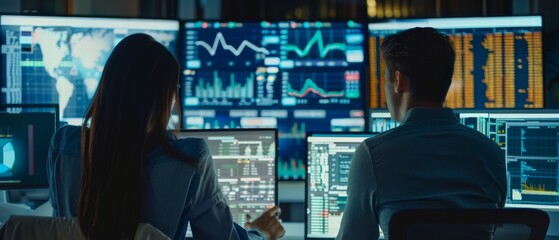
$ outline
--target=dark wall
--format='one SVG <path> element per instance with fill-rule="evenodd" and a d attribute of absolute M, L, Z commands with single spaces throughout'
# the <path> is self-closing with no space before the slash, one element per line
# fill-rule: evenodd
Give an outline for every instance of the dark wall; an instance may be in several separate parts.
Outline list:
<path fill-rule="evenodd" d="M 222 0 L 221 14 L 224 19 L 247 20 L 278 19 L 301 19 L 322 20 L 327 19 L 331 20 L 352 19 L 362 19 L 366 17 L 366 3 L 362 0 L 283 0 L 279 1 L 259 0 Z"/>
<path fill-rule="evenodd" d="M 337 20 L 346 19 L 365 19 L 368 17 L 367 12 L 367 0 L 283 0 L 279 1 L 259 0 L 222 0 L 222 15 L 224 19 L 238 19 L 242 20 L 261 19 L 310 19 L 314 20 L 329 19 Z M 481 16 L 486 15 L 490 16 L 507 15 L 511 15 L 513 7 L 512 0 L 375 0 L 378 18 L 387 18 L 400 17 L 396 12 L 406 12 L 402 17 L 444 17 L 467 16 Z M 484 8 L 484 1 L 486 4 Z"/>
<path fill-rule="evenodd" d="M 21 0 L 20 2 L 21 12 L 30 13 L 46 14 L 50 14 L 63 15 L 67 13 L 68 7 L 68 1 L 64 0 Z"/>

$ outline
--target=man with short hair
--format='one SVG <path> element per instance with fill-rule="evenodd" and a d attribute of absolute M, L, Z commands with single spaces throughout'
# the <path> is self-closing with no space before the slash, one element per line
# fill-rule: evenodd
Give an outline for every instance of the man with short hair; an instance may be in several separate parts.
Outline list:
<path fill-rule="evenodd" d="M 388 108 L 393 119 L 401 123 L 398 127 L 375 136 L 366 140 L 357 148 L 350 167 L 347 202 L 337 239 L 373 239 L 379 236 L 379 224 L 387 237 L 389 219 L 397 211 L 414 208 L 502 208 L 505 202 L 507 185 L 504 154 L 497 144 L 479 132 L 460 124 L 452 109 L 443 107 L 445 98 L 451 83 L 454 67 L 455 53 L 452 41 L 445 35 L 432 28 L 414 28 L 386 37 L 381 46 L 381 54 L 385 62 L 385 89 Z"/>

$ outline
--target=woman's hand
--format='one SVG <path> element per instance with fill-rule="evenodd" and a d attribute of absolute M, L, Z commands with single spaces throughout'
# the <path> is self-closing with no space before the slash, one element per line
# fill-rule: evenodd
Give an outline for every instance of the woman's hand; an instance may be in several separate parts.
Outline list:
<path fill-rule="evenodd" d="M 277 206 L 273 207 L 265 212 L 258 218 L 251 222 L 251 216 L 247 213 L 246 218 L 245 228 L 252 228 L 257 229 L 267 235 L 267 238 L 273 240 L 278 239 L 285 234 L 285 230 L 281 224 L 281 220 L 278 218 L 281 213 L 281 209 Z"/>

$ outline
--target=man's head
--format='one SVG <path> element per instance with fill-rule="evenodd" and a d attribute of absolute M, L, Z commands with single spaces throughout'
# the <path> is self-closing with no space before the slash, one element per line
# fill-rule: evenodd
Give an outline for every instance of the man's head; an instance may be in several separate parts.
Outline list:
<path fill-rule="evenodd" d="M 387 102 L 392 118 L 400 122 L 407 111 L 413 107 L 442 107 L 451 83 L 454 69 L 455 55 L 454 47 L 452 41 L 445 35 L 433 28 L 412 28 L 386 37 L 382 43 L 380 48 L 382 56 L 385 62 L 385 89 Z"/>
<path fill-rule="evenodd" d="M 557 75 L 549 82 L 547 88 L 549 92 L 549 95 L 547 96 L 551 96 L 551 101 L 549 104 L 550 106 L 554 108 L 558 108 L 559 106 L 559 75 Z"/>

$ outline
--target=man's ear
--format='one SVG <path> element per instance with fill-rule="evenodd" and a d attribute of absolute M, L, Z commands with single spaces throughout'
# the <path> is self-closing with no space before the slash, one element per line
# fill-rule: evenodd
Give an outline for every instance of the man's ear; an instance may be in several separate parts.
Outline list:
<path fill-rule="evenodd" d="M 401 71 L 397 70 L 396 69 L 394 76 L 394 91 L 396 94 L 400 94 L 407 90 L 407 78 Z"/>

